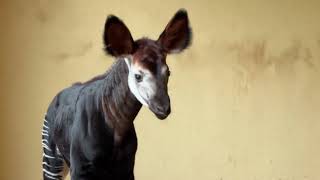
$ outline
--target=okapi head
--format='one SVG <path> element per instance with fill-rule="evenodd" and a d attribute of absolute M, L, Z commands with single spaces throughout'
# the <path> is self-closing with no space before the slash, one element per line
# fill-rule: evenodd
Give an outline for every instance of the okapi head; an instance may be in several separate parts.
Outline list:
<path fill-rule="evenodd" d="M 187 13 L 185 10 L 181 9 L 175 14 L 157 40 L 153 40 L 146 38 L 142 38 L 134 41 L 129 30 L 121 20 L 115 16 L 111 15 L 106 19 L 104 34 L 104 40 L 105 50 L 107 53 L 120 59 L 124 59 L 128 67 L 128 85 L 130 90 L 138 100 L 142 104 L 146 106 L 160 119 L 164 119 L 171 113 L 170 100 L 167 87 L 170 71 L 166 62 L 166 58 L 167 54 L 178 53 L 189 47 L 191 40 L 191 30 Z"/>

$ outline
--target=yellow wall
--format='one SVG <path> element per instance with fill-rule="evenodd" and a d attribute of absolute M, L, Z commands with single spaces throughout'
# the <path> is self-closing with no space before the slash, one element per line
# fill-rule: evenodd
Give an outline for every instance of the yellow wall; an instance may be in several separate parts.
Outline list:
<path fill-rule="evenodd" d="M 113 60 L 102 52 L 102 30 L 107 15 L 112 13 L 122 18 L 130 29 L 135 39 L 145 35 L 155 39 L 178 8 L 183 7 L 188 10 L 194 34 L 193 46 L 181 55 L 169 56 L 167 60 L 172 72 L 169 86 L 173 111 L 167 121 L 158 121 L 153 114 L 144 108 L 135 121 L 139 140 L 139 145 L 135 170 L 136 179 L 141 180 L 263 180 L 320 180 L 320 23 L 320 1 L 276 0 L 269 1 L 229 0 L 223 1 L 211 0 L 193 1 L 189 0 L 171 1 L 118 1 L 102 0 L 98 1 L 74 0 L 10 0 L 1 2 L 0 13 L 0 44 L 1 78 L 0 97 L 1 158 L 0 180 L 41 179 L 41 127 L 44 114 L 49 102 L 58 91 L 76 81 L 83 81 L 103 72 L 112 64 Z"/>

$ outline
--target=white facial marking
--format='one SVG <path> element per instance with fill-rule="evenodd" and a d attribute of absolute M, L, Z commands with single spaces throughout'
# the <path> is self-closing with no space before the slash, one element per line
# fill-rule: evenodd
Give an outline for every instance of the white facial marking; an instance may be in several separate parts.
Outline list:
<path fill-rule="evenodd" d="M 130 91 L 131 91 L 138 100 L 141 103 L 147 107 L 149 107 L 149 102 L 155 94 L 156 92 L 156 85 L 154 76 L 152 75 L 150 71 L 132 63 L 132 58 L 125 58 L 125 61 L 128 67 L 129 72 L 128 77 L 128 83 Z M 137 82 L 135 75 L 137 74 L 142 76 L 142 78 L 141 82 Z"/>

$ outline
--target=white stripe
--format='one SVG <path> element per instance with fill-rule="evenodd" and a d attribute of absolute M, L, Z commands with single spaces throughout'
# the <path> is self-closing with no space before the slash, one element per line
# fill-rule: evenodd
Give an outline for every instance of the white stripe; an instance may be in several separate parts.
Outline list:
<path fill-rule="evenodd" d="M 45 133 L 42 133 L 43 136 L 48 136 L 49 138 L 49 135 Z"/>
<path fill-rule="evenodd" d="M 44 128 L 49 129 L 49 127 L 44 124 L 43 125 Z"/>
<path fill-rule="evenodd" d="M 42 129 L 42 132 L 46 133 L 50 133 L 46 130 Z"/>
<path fill-rule="evenodd" d="M 42 143 L 43 147 L 44 148 L 50 151 L 52 151 L 46 144 Z"/>
<path fill-rule="evenodd" d="M 44 139 L 42 139 L 42 143 L 43 142 L 49 143 L 48 140 Z"/>
<path fill-rule="evenodd" d="M 48 123 L 48 122 L 45 118 L 44 121 Z"/>
<path fill-rule="evenodd" d="M 51 159 L 58 159 L 63 161 L 65 160 L 61 157 L 55 157 L 44 154 L 43 153 L 43 157 L 45 157 Z"/>
<path fill-rule="evenodd" d="M 58 155 L 61 156 L 62 155 L 60 151 L 56 145 L 56 150 Z"/>
<path fill-rule="evenodd" d="M 43 157 L 50 158 L 51 159 L 55 159 L 55 157 L 47 155 L 44 153 L 43 152 Z"/>
<path fill-rule="evenodd" d="M 58 168 L 56 169 L 63 168 L 65 167 L 63 166 L 52 166 L 50 165 L 46 162 L 42 162 L 42 164 L 48 166 L 49 167 Z"/>
<path fill-rule="evenodd" d="M 56 180 L 57 178 L 51 176 L 47 174 L 45 174 L 46 177 L 52 179 Z"/>
<path fill-rule="evenodd" d="M 54 167 L 50 165 L 46 162 L 42 162 L 42 164 L 47 166 L 50 167 Z"/>
<path fill-rule="evenodd" d="M 43 154 L 43 158 L 44 157 L 51 159 L 55 159 L 58 158 L 58 159 L 63 161 L 64 159 L 63 158 L 58 156 L 59 157 L 48 156 L 50 155 L 45 154 L 45 151 Z"/>
<path fill-rule="evenodd" d="M 49 151 L 53 151 L 48 147 L 43 145 L 43 148 Z"/>
<path fill-rule="evenodd" d="M 43 167 L 43 171 L 48 174 L 52 176 L 60 176 L 61 177 L 60 173 L 53 173 L 49 171 L 44 168 Z"/>

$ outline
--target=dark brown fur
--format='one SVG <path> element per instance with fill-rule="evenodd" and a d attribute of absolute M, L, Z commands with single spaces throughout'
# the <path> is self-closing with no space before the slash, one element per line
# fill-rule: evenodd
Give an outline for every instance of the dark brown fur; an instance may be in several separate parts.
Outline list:
<path fill-rule="evenodd" d="M 149 108 L 160 119 L 165 119 L 170 113 L 170 99 L 167 90 L 168 74 L 159 76 L 159 71 L 166 63 L 167 54 L 184 50 L 190 43 L 191 31 L 186 10 L 179 10 L 171 20 L 157 41 L 145 38 L 134 41 L 129 30 L 120 19 L 112 15 L 107 18 L 103 39 L 106 53 L 116 57 L 116 62 L 108 72 L 83 83 L 76 83 L 58 93 L 49 106 L 45 119 L 42 140 L 44 147 L 43 166 L 44 170 L 43 175 L 45 180 L 61 178 L 60 172 L 65 160 L 71 170 L 71 180 L 134 180 L 134 169 L 135 155 L 137 148 L 137 139 L 133 122 L 142 105 L 131 91 L 128 82 L 130 68 L 122 57 L 129 55 L 133 57 L 132 63 L 138 64 L 156 75 L 157 93 L 150 99 Z M 135 83 L 141 82 L 136 79 Z"/>

